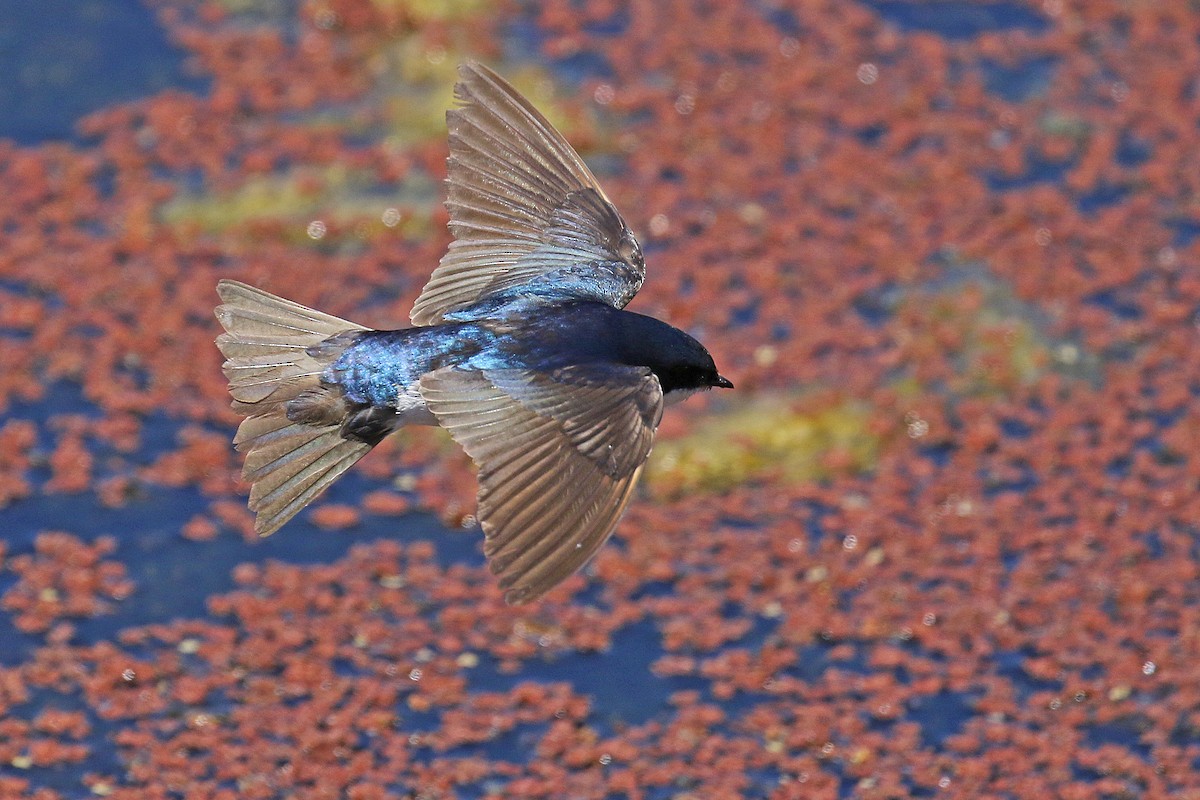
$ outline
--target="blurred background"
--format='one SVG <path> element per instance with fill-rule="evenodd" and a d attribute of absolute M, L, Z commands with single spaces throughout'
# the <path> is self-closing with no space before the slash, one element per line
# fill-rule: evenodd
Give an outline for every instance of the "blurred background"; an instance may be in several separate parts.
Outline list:
<path fill-rule="evenodd" d="M 0 412 L 0 797 L 58 798 L 1065 798 L 1200 797 L 1200 410 L 1200 161 L 1200 14 L 1191 4 L 1085 0 L 739 0 L 148 0 L 0 0 Z M 528 95 L 581 151 L 644 244 L 649 280 L 630 308 L 665 319 L 703 339 L 737 389 L 669 408 L 638 495 L 612 540 L 585 571 L 531 607 L 507 608 L 482 561 L 471 463 L 440 429 L 408 430 L 379 447 L 310 509 L 266 541 L 253 536 L 212 318 L 217 279 L 234 278 L 373 327 L 398 328 L 446 245 L 444 114 L 460 61 L 487 62 Z"/>

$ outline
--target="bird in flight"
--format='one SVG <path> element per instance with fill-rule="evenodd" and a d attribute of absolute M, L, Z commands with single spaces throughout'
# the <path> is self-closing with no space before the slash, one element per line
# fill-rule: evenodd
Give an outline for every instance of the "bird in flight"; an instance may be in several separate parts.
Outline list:
<path fill-rule="evenodd" d="M 453 240 L 409 314 L 413 327 L 374 331 L 233 280 L 219 281 L 217 318 L 226 331 L 217 338 L 235 411 L 244 416 L 233 442 L 245 455 L 243 477 L 252 485 L 249 503 L 261 536 L 277 530 L 385 437 L 409 424 L 438 424 L 447 430 L 478 466 L 478 511 L 488 564 L 511 604 L 537 599 L 585 564 L 608 538 L 632 496 L 666 403 L 712 387 L 732 388 L 704 347 L 691 336 L 657 319 L 622 310 L 643 284 L 645 267 L 641 246 L 581 158 L 530 102 L 487 66 L 465 63 L 455 87 L 456 106 L 449 111 L 448 207 Z"/>

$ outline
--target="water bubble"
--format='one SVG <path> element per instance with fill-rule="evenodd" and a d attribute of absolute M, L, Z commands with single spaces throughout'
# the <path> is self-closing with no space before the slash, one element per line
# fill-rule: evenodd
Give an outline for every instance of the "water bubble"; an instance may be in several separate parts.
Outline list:
<path fill-rule="evenodd" d="M 649 222 L 649 231 L 654 236 L 663 236 L 668 232 L 670 225 L 668 216 L 662 213 L 654 215 Z"/>
<path fill-rule="evenodd" d="M 598 760 L 601 765 L 608 765 L 613 761 L 611 754 L 607 753 L 603 753 Z"/>
<path fill-rule="evenodd" d="M 1040 227 L 1035 231 L 1034 236 L 1035 241 L 1039 246 L 1046 247 L 1052 242 L 1052 235 L 1050 229 L 1046 227 Z"/>
<path fill-rule="evenodd" d="M 308 225 L 306 230 L 307 234 L 311 239 L 318 240 L 324 237 L 327 231 L 327 226 L 322 220 L 313 220 Z"/>
<path fill-rule="evenodd" d="M 690 115 L 695 109 L 695 96 L 688 94 L 681 94 L 676 100 L 674 105 L 675 111 L 681 115 Z"/>
<path fill-rule="evenodd" d="M 409 671 L 408 677 L 411 681 L 418 682 L 422 679 L 423 673 L 421 669 L 417 668 L 414 668 Z"/>
<path fill-rule="evenodd" d="M 923 437 L 929 433 L 929 423 L 912 412 L 906 413 L 907 428 L 907 433 L 909 437 L 915 439 Z"/>
<path fill-rule="evenodd" d="M 851 551 L 857 548 L 858 541 L 857 536 L 853 534 L 849 534 L 844 537 L 842 545 L 844 550 Z"/>
<path fill-rule="evenodd" d="M 382 223 L 389 228 L 394 227 L 401 221 L 401 214 L 399 210 L 393 207 L 389 207 L 382 212 L 381 219 Z"/>
<path fill-rule="evenodd" d="M 749 202 L 741 205 L 738 209 L 739 218 L 748 225 L 760 226 L 768 219 L 768 212 L 761 204 L 753 202 Z"/>
<path fill-rule="evenodd" d="M 878 80 L 879 74 L 878 67 L 872 63 L 867 62 L 859 65 L 856 71 L 856 76 L 859 81 L 865 85 L 869 85 L 873 84 Z"/>
<path fill-rule="evenodd" d="M 942 776 L 938 781 L 939 788 L 945 789 L 949 787 L 951 783 L 951 780 L 949 776 Z"/>
<path fill-rule="evenodd" d="M 136 674 L 134 670 L 130 668 L 126 668 L 121 674 L 122 679 L 127 682 L 131 682 L 135 680 Z"/>
<path fill-rule="evenodd" d="M 1157 670 L 1157 666 L 1155 662 L 1151 661 L 1145 661 L 1142 666 L 1142 671 L 1144 675 L 1149 676 L 1153 675 Z"/>
<path fill-rule="evenodd" d="M 937 620 L 937 616 L 933 612 L 929 612 L 924 614 L 922 620 L 923 625 L 930 627 L 936 624 Z"/>
<path fill-rule="evenodd" d="M 601 84 L 594 90 L 593 98 L 598 105 L 607 105 L 615 99 L 615 88 L 609 84 Z"/>
<path fill-rule="evenodd" d="M 801 45 L 798 39 L 789 36 L 782 38 L 778 46 L 780 54 L 785 58 L 789 59 L 793 58 L 799 54 L 801 50 Z"/>
<path fill-rule="evenodd" d="M 318 29 L 327 31 L 333 29 L 338 23 L 338 15 L 333 9 L 326 7 L 318 10 L 314 16 L 314 24 Z"/>

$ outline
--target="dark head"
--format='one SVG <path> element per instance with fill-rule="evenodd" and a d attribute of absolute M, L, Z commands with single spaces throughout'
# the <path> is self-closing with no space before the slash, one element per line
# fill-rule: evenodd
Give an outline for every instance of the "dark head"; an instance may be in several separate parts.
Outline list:
<path fill-rule="evenodd" d="M 622 361 L 629 364 L 649 367 L 659 380 L 666 397 L 677 391 L 681 395 L 714 387 L 733 388 L 733 383 L 719 374 L 711 356 L 701 343 L 684 332 L 656 319 L 631 312 L 623 312 L 618 315 L 618 329 Z"/>

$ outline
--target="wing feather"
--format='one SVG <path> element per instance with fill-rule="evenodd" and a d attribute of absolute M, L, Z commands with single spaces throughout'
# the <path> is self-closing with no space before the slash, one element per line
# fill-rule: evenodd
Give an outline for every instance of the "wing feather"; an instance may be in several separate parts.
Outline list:
<path fill-rule="evenodd" d="M 455 238 L 415 304 L 410 318 L 417 325 L 437 324 L 453 314 L 465 319 L 474 304 L 515 294 L 548 300 L 591 299 L 622 308 L 639 289 L 646 273 L 639 245 L 585 163 L 551 124 L 507 82 L 481 64 L 463 64 L 455 91 L 459 106 L 446 114 L 449 129 L 448 192 L 449 227 Z"/>
<path fill-rule="evenodd" d="M 424 376 L 420 388 L 430 410 L 479 466 L 479 517 L 486 536 L 485 552 L 509 603 L 526 602 L 540 596 L 583 565 L 607 539 L 627 504 L 650 449 L 661 413 L 662 395 L 657 379 L 644 368 L 591 366 L 567 368 L 548 374 L 516 370 L 473 371 L 450 367 Z"/>

